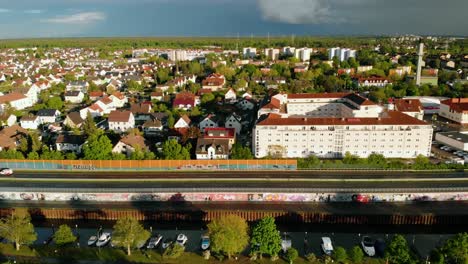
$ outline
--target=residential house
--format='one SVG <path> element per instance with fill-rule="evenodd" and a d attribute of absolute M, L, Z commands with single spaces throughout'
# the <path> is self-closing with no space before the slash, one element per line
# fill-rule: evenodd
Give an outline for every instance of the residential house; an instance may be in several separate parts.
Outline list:
<path fill-rule="evenodd" d="M 116 108 L 120 108 L 124 107 L 125 104 L 128 103 L 128 99 L 126 96 L 119 92 L 115 92 L 110 96 L 109 97 L 113 103 Z"/>
<path fill-rule="evenodd" d="M 145 122 L 142 127 L 143 131 L 145 136 L 152 136 L 160 134 L 163 130 L 163 126 L 161 121 L 157 119 L 153 118 L 155 119 L 150 119 Z"/>
<path fill-rule="evenodd" d="M 194 95 L 193 93 L 187 92 L 182 92 L 177 94 L 173 102 L 173 107 L 177 109 L 189 110 L 196 106 L 200 104 L 200 102 L 199 97 Z"/>
<path fill-rule="evenodd" d="M 237 96 L 235 91 L 231 88 L 226 92 L 226 93 L 224 97 L 224 99 L 226 102 L 233 103 L 237 101 Z"/>
<path fill-rule="evenodd" d="M 204 132 L 205 128 L 211 128 L 218 127 L 218 121 L 216 116 L 212 114 L 210 114 L 204 118 L 199 124 L 199 128 L 201 132 Z"/>
<path fill-rule="evenodd" d="M 29 132 L 25 129 L 16 124 L 13 125 L 8 127 L 4 127 L 0 132 L 0 152 L 1 150 L 10 149 L 16 149 L 21 139 L 27 137 L 28 133 Z"/>
<path fill-rule="evenodd" d="M 150 97 L 151 95 L 151 100 L 162 101 L 163 99 L 163 92 L 159 91 L 155 91 L 157 92 L 151 92 Z"/>
<path fill-rule="evenodd" d="M 26 129 L 30 129 L 34 130 L 38 129 L 38 128 L 40 124 L 40 120 L 38 116 L 34 115 L 30 115 L 26 116 L 23 116 L 20 121 L 21 127 L 22 127 Z"/>
<path fill-rule="evenodd" d="M 117 133 L 122 133 L 132 128 L 134 128 L 135 124 L 135 122 L 134 115 L 129 111 L 120 111 L 114 110 L 109 114 L 108 121 L 109 125 L 109 129 L 112 130 Z"/>
<path fill-rule="evenodd" d="M 201 137 L 205 139 L 227 139 L 228 141 L 229 150 L 231 150 L 232 146 L 234 145 L 236 140 L 236 136 L 235 129 L 233 128 L 224 128 L 221 127 L 217 128 L 206 128 L 202 136 Z"/>
<path fill-rule="evenodd" d="M 15 125 L 17 121 L 17 117 L 16 116 L 12 114 L 11 114 L 4 113 L 0 114 L 0 126 L 5 126 L 9 127 Z"/>
<path fill-rule="evenodd" d="M 121 153 L 127 155 L 127 157 L 131 155 L 135 150 L 139 149 L 145 151 L 149 150 L 148 144 L 146 142 L 145 138 L 139 135 L 127 135 L 123 137 L 122 137 L 117 144 L 113 147 L 112 152 L 115 153 Z"/>
<path fill-rule="evenodd" d="M 237 103 L 237 107 L 241 109 L 242 110 L 247 111 L 245 110 L 250 110 L 254 109 L 255 105 L 256 104 L 252 101 L 254 100 L 245 99 L 245 98 L 243 99 Z"/>
<path fill-rule="evenodd" d="M 71 128 L 80 128 L 84 122 L 84 120 L 81 116 L 79 112 L 70 112 L 66 117 L 63 124 Z"/>
<path fill-rule="evenodd" d="M 88 87 L 89 87 L 89 83 L 85 81 L 71 81 L 73 82 L 69 82 L 66 87 L 66 91 L 79 91 L 83 93 L 83 94 L 87 93 Z"/>
<path fill-rule="evenodd" d="M 453 98 L 441 101 L 439 115 L 446 118 L 458 123 L 463 124 L 468 124 L 468 98 Z"/>
<path fill-rule="evenodd" d="M 393 99 L 394 110 L 396 110 L 404 113 L 420 120 L 423 120 L 424 113 L 424 109 L 419 99 L 396 99 L 394 101 Z"/>
<path fill-rule="evenodd" d="M 84 96 L 83 92 L 79 91 L 68 91 L 66 92 L 65 93 L 65 101 L 72 103 L 73 103 L 77 104 L 82 102 L 84 98 Z"/>
<path fill-rule="evenodd" d="M 186 115 L 181 116 L 183 117 L 178 118 L 180 119 L 174 124 L 174 127 L 175 129 L 188 128 L 190 127 L 191 122 L 190 118 Z"/>
<path fill-rule="evenodd" d="M 116 110 L 117 108 L 117 106 L 115 105 L 113 100 L 109 97 L 106 96 L 102 98 L 95 103 L 101 109 L 103 114 L 108 114 L 112 111 Z"/>
<path fill-rule="evenodd" d="M 90 106 L 82 109 L 79 112 L 79 113 L 82 119 L 84 119 L 87 117 L 88 113 L 94 118 L 99 116 L 103 116 L 105 114 L 103 109 L 96 103 L 95 103 Z"/>
<path fill-rule="evenodd" d="M 39 118 L 39 120 L 40 124 L 51 123 L 57 122 L 60 117 L 61 113 L 61 112 L 55 109 L 42 109 L 38 111 L 37 115 Z"/>
<path fill-rule="evenodd" d="M 208 139 L 200 138 L 197 140 L 196 155 L 197 160 L 207 160 L 228 159 L 229 157 L 229 140 L 225 139 Z"/>
<path fill-rule="evenodd" d="M 368 87 L 372 86 L 379 87 L 384 87 L 390 84 L 392 84 L 391 81 L 386 78 L 378 77 L 360 77 L 362 78 L 358 78 L 357 81 L 359 87 Z"/>
<path fill-rule="evenodd" d="M 96 101 L 104 97 L 104 95 L 105 95 L 103 91 L 91 91 L 93 92 L 89 92 L 88 94 L 91 101 Z"/>
<path fill-rule="evenodd" d="M 130 110 L 133 114 L 135 117 L 135 121 L 146 121 L 150 119 L 151 118 L 150 114 L 152 109 L 151 104 L 151 102 L 145 102 L 141 103 L 137 103 L 131 104 Z"/>
<path fill-rule="evenodd" d="M 226 118 L 225 123 L 225 127 L 228 128 L 232 128 L 235 130 L 235 134 L 239 135 L 240 134 L 242 130 L 241 117 L 235 113 L 232 113 Z"/>
<path fill-rule="evenodd" d="M 59 134 L 55 142 L 56 150 L 66 152 L 81 153 L 83 145 L 84 145 L 85 141 L 84 137 L 81 135 L 77 135 L 66 133 L 68 134 Z"/>
<path fill-rule="evenodd" d="M 202 81 L 202 88 L 205 89 L 209 89 L 213 91 L 218 91 L 218 90 L 223 88 L 226 82 L 224 75 L 214 73 L 212 74 L 211 74 Z"/>
<path fill-rule="evenodd" d="M 34 103 L 31 99 L 24 95 L 20 93 L 14 92 L 6 94 L 0 96 L 0 112 L 1 112 L 5 111 L 8 107 L 8 105 L 13 108 L 17 110 L 22 110 L 26 108 L 31 107 L 35 104 Z"/>

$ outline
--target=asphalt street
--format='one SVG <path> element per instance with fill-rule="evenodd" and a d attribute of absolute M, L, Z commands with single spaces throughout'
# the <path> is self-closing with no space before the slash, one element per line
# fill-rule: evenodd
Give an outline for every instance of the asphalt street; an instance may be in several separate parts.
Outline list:
<path fill-rule="evenodd" d="M 15 178 L 50 178 L 71 179 L 75 178 L 86 179 L 157 179 L 176 179 L 180 178 L 203 179 L 243 178 L 290 179 L 350 179 L 397 179 L 420 178 L 468 178 L 468 172 L 451 172 L 453 171 L 442 172 L 426 171 L 428 172 L 388 171 L 352 171 L 348 170 L 338 171 L 329 171 L 325 170 L 319 171 L 223 171 L 211 171 L 159 172 L 148 172 L 135 170 L 127 172 L 51 172 L 29 171 L 17 171 L 14 175 Z"/>

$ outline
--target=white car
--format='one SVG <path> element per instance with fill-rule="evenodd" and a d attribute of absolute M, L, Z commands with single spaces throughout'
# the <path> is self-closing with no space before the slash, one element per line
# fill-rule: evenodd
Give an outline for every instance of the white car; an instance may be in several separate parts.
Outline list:
<path fill-rule="evenodd" d="M 13 174 L 13 170 L 8 168 L 4 168 L 0 170 L 0 175 L 3 175 L 8 176 Z"/>
<path fill-rule="evenodd" d="M 177 243 L 182 246 L 184 246 L 186 243 L 188 239 L 186 235 L 181 233 L 182 234 L 178 234 L 176 241 L 176 243 Z"/>
<path fill-rule="evenodd" d="M 322 237 L 322 241 L 321 246 L 323 252 L 327 255 L 331 255 L 333 252 L 333 247 L 331 239 L 328 237 Z"/>
<path fill-rule="evenodd" d="M 148 249 L 152 249 L 157 247 L 161 241 L 163 237 L 162 235 L 158 234 L 155 236 L 151 237 L 147 246 Z"/>
<path fill-rule="evenodd" d="M 364 236 L 361 241 L 361 245 L 365 254 L 371 257 L 375 256 L 375 242 L 372 238 L 368 236 Z"/>
<path fill-rule="evenodd" d="M 105 246 L 110 242 L 111 238 L 111 234 L 107 232 L 106 232 L 101 235 L 96 243 L 96 246 L 99 247 L 103 247 Z"/>

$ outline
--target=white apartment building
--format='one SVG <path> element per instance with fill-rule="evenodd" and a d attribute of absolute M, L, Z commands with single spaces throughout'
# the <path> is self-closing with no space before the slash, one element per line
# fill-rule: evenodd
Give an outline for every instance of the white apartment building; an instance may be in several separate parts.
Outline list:
<path fill-rule="evenodd" d="M 294 47 L 287 46 L 282 48 L 282 53 L 288 56 L 291 56 L 295 54 L 295 52 L 296 48 Z"/>
<path fill-rule="evenodd" d="M 324 158 L 341 158 L 347 152 L 360 157 L 366 157 L 373 153 L 381 154 L 389 158 L 413 158 L 421 154 L 426 156 L 430 155 L 430 151 L 432 139 L 432 126 L 422 121 L 398 111 L 386 111 L 380 106 L 356 94 L 350 93 L 324 93 L 320 94 L 281 94 L 274 97 L 284 104 L 280 109 L 286 109 L 286 113 L 271 113 L 261 116 L 253 131 L 253 150 L 255 157 L 260 158 L 270 155 L 288 158 L 306 157 L 312 155 Z"/>
<path fill-rule="evenodd" d="M 169 51 L 167 55 L 168 55 L 168 59 L 171 61 L 186 61 L 188 60 L 187 55 L 187 51 L 185 50 L 172 50 L 170 51 Z"/>
<path fill-rule="evenodd" d="M 388 158 L 414 158 L 420 155 L 429 156 L 432 142 L 432 126 L 424 122 L 396 111 L 384 112 L 382 117 L 376 118 L 328 118 L 282 117 L 275 114 L 269 114 L 267 118 L 257 123 L 253 131 L 253 151 L 256 158 L 260 158 L 270 155 L 288 158 L 306 157 L 312 155 L 324 158 L 341 158 L 347 152 L 360 157 L 366 157 L 373 153 L 381 154 Z"/>
<path fill-rule="evenodd" d="M 242 53 L 244 58 L 254 58 L 256 55 L 256 48 L 248 47 L 244 48 L 243 47 L 243 51 Z"/>
<path fill-rule="evenodd" d="M 334 47 L 336 48 L 330 48 L 329 51 L 329 60 L 334 60 L 332 59 L 336 56 L 341 61 L 345 61 L 352 57 L 356 58 L 356 50 L 354 50 L 346 48 Z"/>
<path fill-rule="evenodd" d="M 287 94 L 286 105 L 288 115 L 302 115 L 310 117 L 377 117 L 382 112 L 383 108 L 367 99 L 353 93 L 323 93 L 319 94 Z"/>
<path fill-rule="evenodd" d="M 311 53 L 312 53 L 312 49 L 304 47 L 304 48 L 295 49 L 294 54 L 295 58 L 296 58 L 303 62 L 310 61 Z"/>
<path fill-rule="evenodd" d="M 279 59 L 279 55 L 280 53 L 279 49 L 272 48 L 268 48 L 264 50 L 264 52 L 265 56 L 271 60 L 277 60 Z"/>
<path fill-rule="evenodd" d="M 440 106 L 439 115 L 446 118 L 458 123 L 463 124 L 467 124 L 468 122 L 468 98 L 451 98 L 453 99 L 448 99 L 441 102 Z"/>

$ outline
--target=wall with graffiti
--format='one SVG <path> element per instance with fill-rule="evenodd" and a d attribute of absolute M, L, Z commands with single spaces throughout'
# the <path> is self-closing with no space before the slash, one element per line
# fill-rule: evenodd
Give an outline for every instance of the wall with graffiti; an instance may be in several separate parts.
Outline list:
<path fill-rule="evenodd" d="M 185 201 L 192 202 L 213 201 L 222 202 L 229 201 L 272 202 L 360 202 L 364 203 L 373 202 L 394 202 L 417 201 L 468 201 L 468 192 L 464 193 L 65 193 L 43 192 L 39 193 L 33 192 L 0 192 L 0 200 L 49 201 L 85 201 L 108 202 L 156 201 L 171 201 L 178 202 Z"/>

